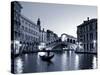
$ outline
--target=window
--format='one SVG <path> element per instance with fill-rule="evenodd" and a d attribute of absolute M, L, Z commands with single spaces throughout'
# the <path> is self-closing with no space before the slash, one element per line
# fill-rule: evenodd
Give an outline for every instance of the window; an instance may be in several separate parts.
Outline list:
<path fill-rule="evenodd" d="M 28 28 L 26 26 L 25 30 L 28 31 Z"/>
<path fill-rule="evenodd" d="M 27 22 L 24 23 L 27 24 Z"/>
<path fill-rule="evenodd" d="M 85 25 L 84 30 L 86 33 L 86 27 Z"/>
<path fill-rule="evenodd" d="M 85 34 L 84 36 L 84 43 L 85 41 Z"/>
<path fill-rule="evenodd" d="M 96 33 L 96 40 L 97 38 L 97 31 Z"/>
<path fill-rule="evenodd" d="M 88 40 L 88 32 L 87 34 L 87 42 Z"/>
<path fill-rule="evenodd" d="M 86 49 L 86 45 L 84 43 L 84 51 Z"/>
<path fill-rule="evenodd" d="M 93 49 L 93 43 L 90 43 L 90 50 Z"/>
<path fill-rule="evenodd" d="M 70 39 L 70 43 L 72 43 L 72 39 Z"/>
<path fill-rule="evenodd" d="M 75 40 L 73 40 L 74 45 L 75 44 Z"/>
<path fill-rule="evenodd" d="M 88 43 L 87 45 L 87 51 L 88 49 Z"/>
<path fill-rule="evenodd" d="M 87 24 L 86 29 L 87 32 L 89 30 L 89 26 Z"/>
<path fill-rule="evenodd" d="M 24 30 L 24 26 L 22 26 L 22 30 Z"/>
<path fill-rule="evenodd" d="M 93 31 L 93 27 L 92 23 L 89 27 L 90 32 L 92 29 Z"/>
<path fill-rule="evenodd" d="M 80 39 L 81 43 L 83 40 L 84 39 Z"/>
<path fill-rule="evenodd" d="M 90 33 L 90 40 L 93 40 L 93 33 Z"/>

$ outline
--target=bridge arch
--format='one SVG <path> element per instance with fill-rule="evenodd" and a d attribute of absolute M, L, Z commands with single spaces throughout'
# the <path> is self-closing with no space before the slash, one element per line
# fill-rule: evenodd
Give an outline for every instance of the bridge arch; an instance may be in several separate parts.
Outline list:
<path fill-rule="evenodd" d="M 61 34 L 61 39 L 63 39 L 63 35 L 65 38 L 64 40 L 61 41 L 63 41 L 75 44 L 76 42 L 76 38 L 72 36 L 65 33 Z"/>
<path fill-rule="evenodd" d="M 64 34 L 61 34 L 61 40 L 63 41 L 67 41 L 68 38 L 66 33 L 62 33 Z"/>

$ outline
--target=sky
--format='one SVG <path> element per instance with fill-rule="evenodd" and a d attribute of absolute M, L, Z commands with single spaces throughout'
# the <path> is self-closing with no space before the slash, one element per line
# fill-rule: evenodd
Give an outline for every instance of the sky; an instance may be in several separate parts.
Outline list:
<path fill-rule="evenodd" d="M 41 22 L 41 26 L 43 30 L 43 27 L 46 31 L 48 29 L 53 31 L 55 33 L 59 35 L 57 36 L 61 36 L 62 33 L 65 33 L 71 35 L 75 37 L 77 37 L 77 26 L 83 23 L 84 20 L 87 20 L 87 17 L 91 18 L 89 19 L 96 18 L 97 18 L 97 7 L 95 6 L 78 5 L 64 4 L 56 4 L 46 3 L 42 3 L 26 2 L 20 2 L 20 4 L 21 4 L 23 8 L 22 9 L 21 14 L 25 16 L 35 23 L 37 23 L 37 19 L 40 18 Z"/>

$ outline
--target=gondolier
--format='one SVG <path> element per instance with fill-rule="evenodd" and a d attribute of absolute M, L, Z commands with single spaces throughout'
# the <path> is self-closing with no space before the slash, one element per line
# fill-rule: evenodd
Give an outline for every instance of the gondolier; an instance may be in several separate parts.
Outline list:
<path fill-rule="evenodd" d="M 43 52 L 38 53 L 41 59 L 47 61 L 51 60 L 54 56 L 54 54 L 51 54 L 49 50 L 46 48 L 46 44 L 45 43 L 41 43 L 39 46 L 39 50 L 45 51 Z M 48 51 L 47 52 L 47 50 L 48 50 Z"/>

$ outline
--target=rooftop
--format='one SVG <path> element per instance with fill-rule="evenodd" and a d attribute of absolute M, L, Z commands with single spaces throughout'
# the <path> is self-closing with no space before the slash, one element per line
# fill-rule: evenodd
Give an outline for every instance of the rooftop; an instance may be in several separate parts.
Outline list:
<path fill-rule="evenodd" d="M 89 17 L 87 17 L 87 20 L 84 20 L 83 23 L 77 26 L 78 27 L 86 25 L 92 22 L 96 22 L 97 20 L 97 18 L 89 19 Z"/>

